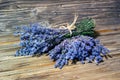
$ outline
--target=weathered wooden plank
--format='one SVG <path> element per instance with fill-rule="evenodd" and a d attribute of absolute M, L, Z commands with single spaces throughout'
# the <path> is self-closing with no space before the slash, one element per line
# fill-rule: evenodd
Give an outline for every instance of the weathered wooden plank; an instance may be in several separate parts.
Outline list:
<path fill-rule="evenodd" d="M 118 0 L 67 0 L 0 0 L 0 32 L 0 44 L 0 80 L 89 80 L 87 79 L 94 80 L 119 80 L 120 78 L 120 26 L 120 1 Z M 50 61 L 48 56 L 34 57 L 27 56 L 25 57 L 14 57 L 14 55 L 16 51 L 19 47 L 18 45 L 19 41 L 19 37 L 15 37 L 11 34 L 14 30 L 15 26 L 20 25 L 28 24 L 32 22 L 41 22 L 42 20 L 47 21 L 53 26 L 57 25 L 57 26 L 62 23 L 68 22 L 70 23 L 72 22 L 74 13 L 78 13 L 79 17 L 78 21 L 85 17 L 91 17 L 95 19 L 97 24 L 95 30 L 99 31 L 101 35 L 97 38 L 101 40 L 101 41 L 107 48 L 111 50 L 110 56 L 111 55 L 112 57 L 107 60 L 104 58 L 105 62 L 101 63 L 98 67 L 94 64 L 88 64 L 83 65 L 78 62 L 76 65 L 72 65 L 66 66 L 61 70 L 57 69 L 54 68 L 54 62 Z M 36 13 L 35 9 L 37 9 Z"/>
<path fill-rule="evenodd" d="M 119 0 L 85 0 L 87 1 L 81 0 L 73 0 L 75 1 L 67 0 L 58 0 L 60 1 L 52 0 L 53 1 L 45 0 L 44 1 L 42 0 L 22 0 L 2 0 L 0 4 L 4 4 L 10 6 L 14 6 L 9 9 L 11 10 L 7 10 L 9 8 L 6 8 L 6 10 L 4 10 L 1 8 L 0 13 L 0 30 L 4 32 L 1 33 L 9 32 L 7 33 L 14 31 L 14 27 L 18 25 L 25 24 L 29 24 L 32 22 L 41 22 L 43 19 L 44 21 L 46 20 L 51 24 L 56 25 L 67 22 L 72 22 L 74 13 L 78 13 L 79 17 L 78 21 L 85 17 L 91 17 L 95 19 L 97 23 L 98 28 L 96 29 L 109 28 L 104 26 L 112 25 L 110 26 L 113 28 L 112 26 L 113 24 L 114 28 L 118 28 L 120 24 L 120 4 L 119 6 L 120 2 Z M 37 12 L 35 12 L 34 8 L 38 9 L 37 10 Z M 1 6 L 2 8 L 2 5 Z M 14 7 L 15 6 L 17 7 Z"/>
<path fill-rule="evenodd" d="M 50 62 L 48 58 L 45 58 L 45 56 L 42 57 L 38 59 L 39 58 L 18 58 L 14 59 L 12 56 L 11 58 L 13 58 L 13 59 L 4 61 L 1 62 L 1 66 L 3 71 L 1 71 L 0 76 L 1 77 L 4 79 L 8 78 L 15 80 L 14 79 L 14 78 L 16 79 L 23 80 L 23 79 L 27 80 L 28 79 L 32 80 L 34 79 L 38 80 L 40 79 L 44 80 L 45 79 L 49 80 L 50 78 L 50 80 L 54 78 L 54 80 L 59 80 L 56 78 L 63 79 L 75 79 L 77 78 L 72 76 L 78 76 L 78 79 L 84 78 L 82 79 L 87 80 L 88 78 L 92 79 L 96 80 L 94 79 L 99 79 L 99 78 L 103 79 L 105 78 L 101 76 L 104 76 L 110 78 L 112 77 L 108 76 L 109 75 L 117 74 L 116 75 L 116 76 L 111 79 L 115 79 L 118 80 L 116 79 L 120 77 L 118 76 L 120 72 L 118 71 L 120 70 L 119 66 L 120 62 L 119 64 L 119 58 L 117 57 L 115 57 L 105 61 L 105 62 L 98 66 L 97 66 L 93 64 L 88 64 L 82 65 L 79 63 L 76 65 L 67 66 L 61 70 L 57 69 L 54 69 L 53 67 L 53 63 Z M 44 76 L 46 77 L 42 78 L 39 78 L 43 75 Z M 65 76 L 67 77 L 62 77 L 62 73 Z M 5 67 L 8 65 L 9 65 L 9 67 Z M 53 78 L 51 77 L 50 76 L 53 76 Z M 91 72 L 91 74 L 88 73 Z M 14 63 L 9 63 L 12 62 Z M 47 76 L 44 75 L 49 75 Z M 9 77 L 14 77 L 12 78 Z M 56 77 L 55 75 L 56 73 Z M 96 74 L 97 73 L 99 74 Z M 95 75 L 97 76 L 94 76 Z M 88 77 L 85 77 L 86 76 Z"/>
<path fill-rule="evenodd" d="M 51 61 L 49 59 L 47 56 L 43 56 L 36 58 L 38 57 L 14 57 L 15 50 L 12 49 L 9 51 L 0 52 L 0 80 L 47 80 L 45 79 L 50 80 L 52 79 L 57 80 L 69 80 L 73 79 L 78 80 L 93 80 L 100 79 L 119 80 L 120 76 L 119 73 L 120 75 L 120 55 L 119 50 L 120 52 L 120 46 L 119 42 L 117 44 L 119 45 L 117 46 L 113 44 L 109 45 L 105 43 L 104 43 L 111 51 L 110 55 L 111 54 L 113 58 L 108 58 L 108 60 L 106 60 L 98 66 L 97 66 L 94 64 L 87 64 L 83 65 L 79 63 L 78 63 L 75 65 L 70 65 L 65 67 L 61 70 L 57 69 L 54 69 L 53 65 L 55 64 Z M 117 41 L 119 41 L 117 37 L 120 35 L 113 35 L 113 37 L 110 36 L 110 35 L 104 38 L 101 35 L 100 39 L 104 39 L 103 41 L 103 43 L 106 39 L 107 41 L 113 39 Z"/>
<path fill-rule="evenodd" d="M 13 50 L 13 49 L 9 47 L 10 50 L 8 50 L 0 51 L 0 80 L 89 80 L 87 79 L 96 80 L 100 79 L 115 80 L 119 80 L 120 76 L 120 42 L 119 44 L 120 39 L 120 35 L 118 34 L 105 35 L 107 34 L 105 33 L 110 34 L 112 31 L 113 30 L 109 31 L 109 29 L 107 33 L 107 31 L 101 31 L 102 35 L 98 37 L 101 41 L 107 47 L 111 50 L 111 54 L 112 58 L 108 58 L 108 60 L 107 61 L 104 57 L 105 62 L 102 63 L 98 66 L 97 66 L 94 64 L 88 64 L 88 63 L 84 65 L 80 64 L 79 61 L 76 65 L 72 65 L 66 66 L 61 70 L 53 68 L 54 62 L 50 61 L 48 56 L 34 57 L 28 57 L 30 56 L 24 57 L 14 57 L 14 54 L 16 49 Z M 9 44 L 6 44 L 6 43 L 10 43 L 12 41 L 5 41 L 7 42 L 2 44 L 5 44 L 6 46 L 7 49 L 8 45 L 10 45 L 13 43 Z M 8 38 L 8 36 L 6 38 L 5 36 L 3 40 Z M 111 42 L 114 41 L 113 43 Z M 17 43 L 16 41 L 15 43 Z M 114 33 L 114 30 L 113 31 Z M 2 48 L 2 45 L 1 46 Z"/>

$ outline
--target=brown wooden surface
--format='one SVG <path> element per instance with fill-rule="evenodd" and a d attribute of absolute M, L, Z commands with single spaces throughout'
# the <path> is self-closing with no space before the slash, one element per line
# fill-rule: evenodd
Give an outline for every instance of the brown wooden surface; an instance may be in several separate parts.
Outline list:
<path fill-rule="evenodd" d="M 119 7 L 120 1 L 118 0 L 73 0 L 75 1 L 69 0 L 0 0 L 0 80 L 120 80 L 120 5 Z M 19 45 L 19 37 L 14 37 L 12 34 L 13 30 L 14 32 L 14 27 L 17 25 L 29 24 L 31 22 L 40 22 L 43 20 L 48 21 L 50 24 L 55 25 L 62 23 L 68 22 L 71 23 L 73 19 L 73 15 L 76 11 L 79 15 L 79 17 L 78 22 L 82 18 L 88 16 L 94 18 L 96 21 L 96 30 L 100 32 L 100 36 L 97 38 L 101 40 L 101 43 L 111 50 L 110 56 L 111 54 L 112 58 L 108 57 L 108 59 L 104 58 L 104 62 L 103 62 L 98 66 L 97 66 L 93 63 L 88 63 L 84 64 L 84 65 L 78 62 L 76 65 L 73 65 L 65 66 L 62 70 L 54 68 L 54 62 L 51 61 L 48 56 L 34 57 L 14 57 L 15 51 L 19 48 L 18 43 Z M 35 14 L 34 11 L 36 7 L 37 11 Z"/>
<path fill-rule="evenodd" d="M 35 22 L 47 21 L 51 24 L 53 24 L 53 26 L 57 25 L 61 23 L 65 23 L 67 22 L 71 23 L 72 22 L 74 13 L 77 13 L 79 16 L 78 21 L 85 17 L 91 17 L 95 19 L 97 24 L 97 29 L 105 29 L 109 27 L 105 27 L 108 26 L 110 27 L 108 28 L 119 28 L 120 22 L 120 0 L 0 0 L 0 32 L 1 34 L 6 32 L 8 33 L 12 32 L 17 25 L 27 24 Z M 112 27 L 113 26 L 115 27 Z"/>
<path fill-rule="evenodd" d="M 111 54 L 112 58 L 108 57 L 108 59 L 105 59 L 104 57 L 104 62 L 103 62 L 98 66 L 97 66 L 93 63 L 88 63 L 84 64 L 84 65 L 78 62 L 76 65 L 72 65 L 66 66 L 62 69 L 55 69 L 54 66 L 54 62 L 51 61 L 48 56 L 34 57 L 14 57 L 15 52 L 18 48 L 18 46 L 19 38 L 11 35 L 1 36 L 0 39 L 0 76 L 0 80 L 119 80 L 120 78 L 120 29 L 116 31 L 114 30 L 99 30 L 100 33 L 101 31 L 101 36 L 98 37 L 101 41 L 107 48 L 111 50 L 110 56 Z"/>

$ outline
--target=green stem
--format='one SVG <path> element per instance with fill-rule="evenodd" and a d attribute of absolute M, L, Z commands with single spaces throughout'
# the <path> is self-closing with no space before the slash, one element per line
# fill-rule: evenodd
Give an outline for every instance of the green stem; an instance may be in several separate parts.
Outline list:
<path fill-rule="evenodd" d="M 73 36 L 82 35 L 84 35 L 93 36 L 94 34 L 95 23 L 93 19 L 91 18 L 86 18 L 82 20 L 81 21 L 81 22 L 74 25 L 76 26 L 75 30 L 72 30 L 72 35 L 69 33 L 65 34 L 64 36 L 65 38 L 69 38 Z"/>

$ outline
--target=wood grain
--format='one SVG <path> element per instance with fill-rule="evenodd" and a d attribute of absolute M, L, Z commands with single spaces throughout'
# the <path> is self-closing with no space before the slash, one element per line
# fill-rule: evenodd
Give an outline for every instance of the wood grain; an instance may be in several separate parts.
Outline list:
<path fill-rule="evenodd" d="M 108 59 L 105 59 L 104 57 L 104 62 L 97 66 L 96 65 L 92 63 L 90 64 L 88 63 L 84 64 L 84 65 L 78 62 L 76 65 L 71 65 L 65 66 L 62 70 L 54 68 L 54 62 L 51 61 L 48 56 L 42 55 L 44 56 L 38 57 L 28 57 L 30 56 L 24 57 L 14 57 L 15 51 L 19 48 L 13 44 L 18 44 L 19 43 L 15 40 L 20 37 L 15 37 L 13 38 L 12 34 L 11 36 L 3 37 L 4 39 L 0 38 L 0 43 L 2 43 L 0 46 L 1 50 L 0 48 L 0 80 L 89 80 L 119 80 L 120 78 L 120 40 L 120 30 L 116 31 L 112 30 L 108 30 L 108 32 L 101 30 L 103 31 L 99 31 L 101 35 L 97 38 L 101 40 L 101 41 L 107 48 L 111 50 L 110 56 L 111 54 L 112 58 L 108 57 Z M 8 40 L 3 43 L 1 41 L 5 39 L 11 39 L 9 40 Z M 11 40 L 12 37 L 13 43 Z M 116 33 L 116 34 L 113 33 L 117 32 Z M 4 46 L 4 50 L 3 48 Z"/>
<path fill-rule="evenodd" d="M 0 80 L 120 80 L 120 5 L 120 1 L 118 0 L 68 0 L 0 0 Z M 79 17 L 78 21 L 85 17 L 91 17 L 95 19 L 97 24 L 95 30 L 99 32 L 100 36 L 97 38 L 101 40 L 101 43 L 107 47 L 111 51 L 110 54 L 112 57 L 104 58 L 104 62 L 97 66 L 93 63 L 88 63 L 84 64 L 84 65 L 78 62 L 76 65 L 70 65 L 66 66 L 62 69 L 55 69 L 54 66 L 54 62 L 51 61 L 48 56 L 42 55 L 44 56 L 38 57 L 32 57 L 28 56 L 24 57 L 14 57 L 14 55 L 17 49 L 19 49 L 19 37 L 14 37 L 13 34 L 14 29 L 15 31 L 15 26 L 27 25 L 28 24 L 35 22 L 39 22 L 46 21 L 53 26 L 58 25 L 62 23 L 68 22 L 70 23 L 72 22 L 74 13 L 78 13 Z M 36 9 L 37 11 L 34 10 Z"/>
<path fill-rule="evenodd" d="M 70 23 L 73 21 L 74 13 L 77 13 L 79 16 L 78 21 L 79 21 L 83 18 L 87 17 L 91 17 L 95 19 L 97 24 L 97 29 L 106 29 L 109 27 L 105 27 L 110 25 L 109 29 L 110 28 L 119 28 L 120 22 L 120 1 L 118 0 L 73 0 L 52 0 L 1 0 L 0 3 L 0 31 L 1 35 L 7 33 L 5 34 L 9 33 L 8 34 L 14 31 L 15 27 L 17 26 L 29 24 L 35 22 L 49 21 L 47 22 L 53 25 L 51 26 L 59 25 L 57 24 L 69 22 Z"/>

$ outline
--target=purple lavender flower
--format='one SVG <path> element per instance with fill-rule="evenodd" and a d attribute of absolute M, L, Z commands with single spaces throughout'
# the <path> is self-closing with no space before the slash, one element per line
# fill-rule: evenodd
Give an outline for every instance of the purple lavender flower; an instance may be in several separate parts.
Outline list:
<path fill-rule="evenodd" d="M 85 36 L 77 36 L 73 37 L 71 39 L 67 39 L 62 42 L 53 49 L 50 52 L 49 50 L 49 55 L 51 59 L 56 61 L 55 67 L 57 68 L 58 66 L 60 69 L 63 68 L 64 64 L 65 66 L 67 62 L 68 65 L 69 60 L 75 61 L 75 60 L 79 61 L 83 64 L 84 64 L 86 60 L 89 64 L 90 63 L 94 61 L 97 65 L 98 64 L 103 61 L 102 54 L 105 55 L 109 52 L 109 50 L 103 46 L 101 46 L 100 41 L 91 37 Z M 57 59 L 56 57 L 57 55 Z"/>

